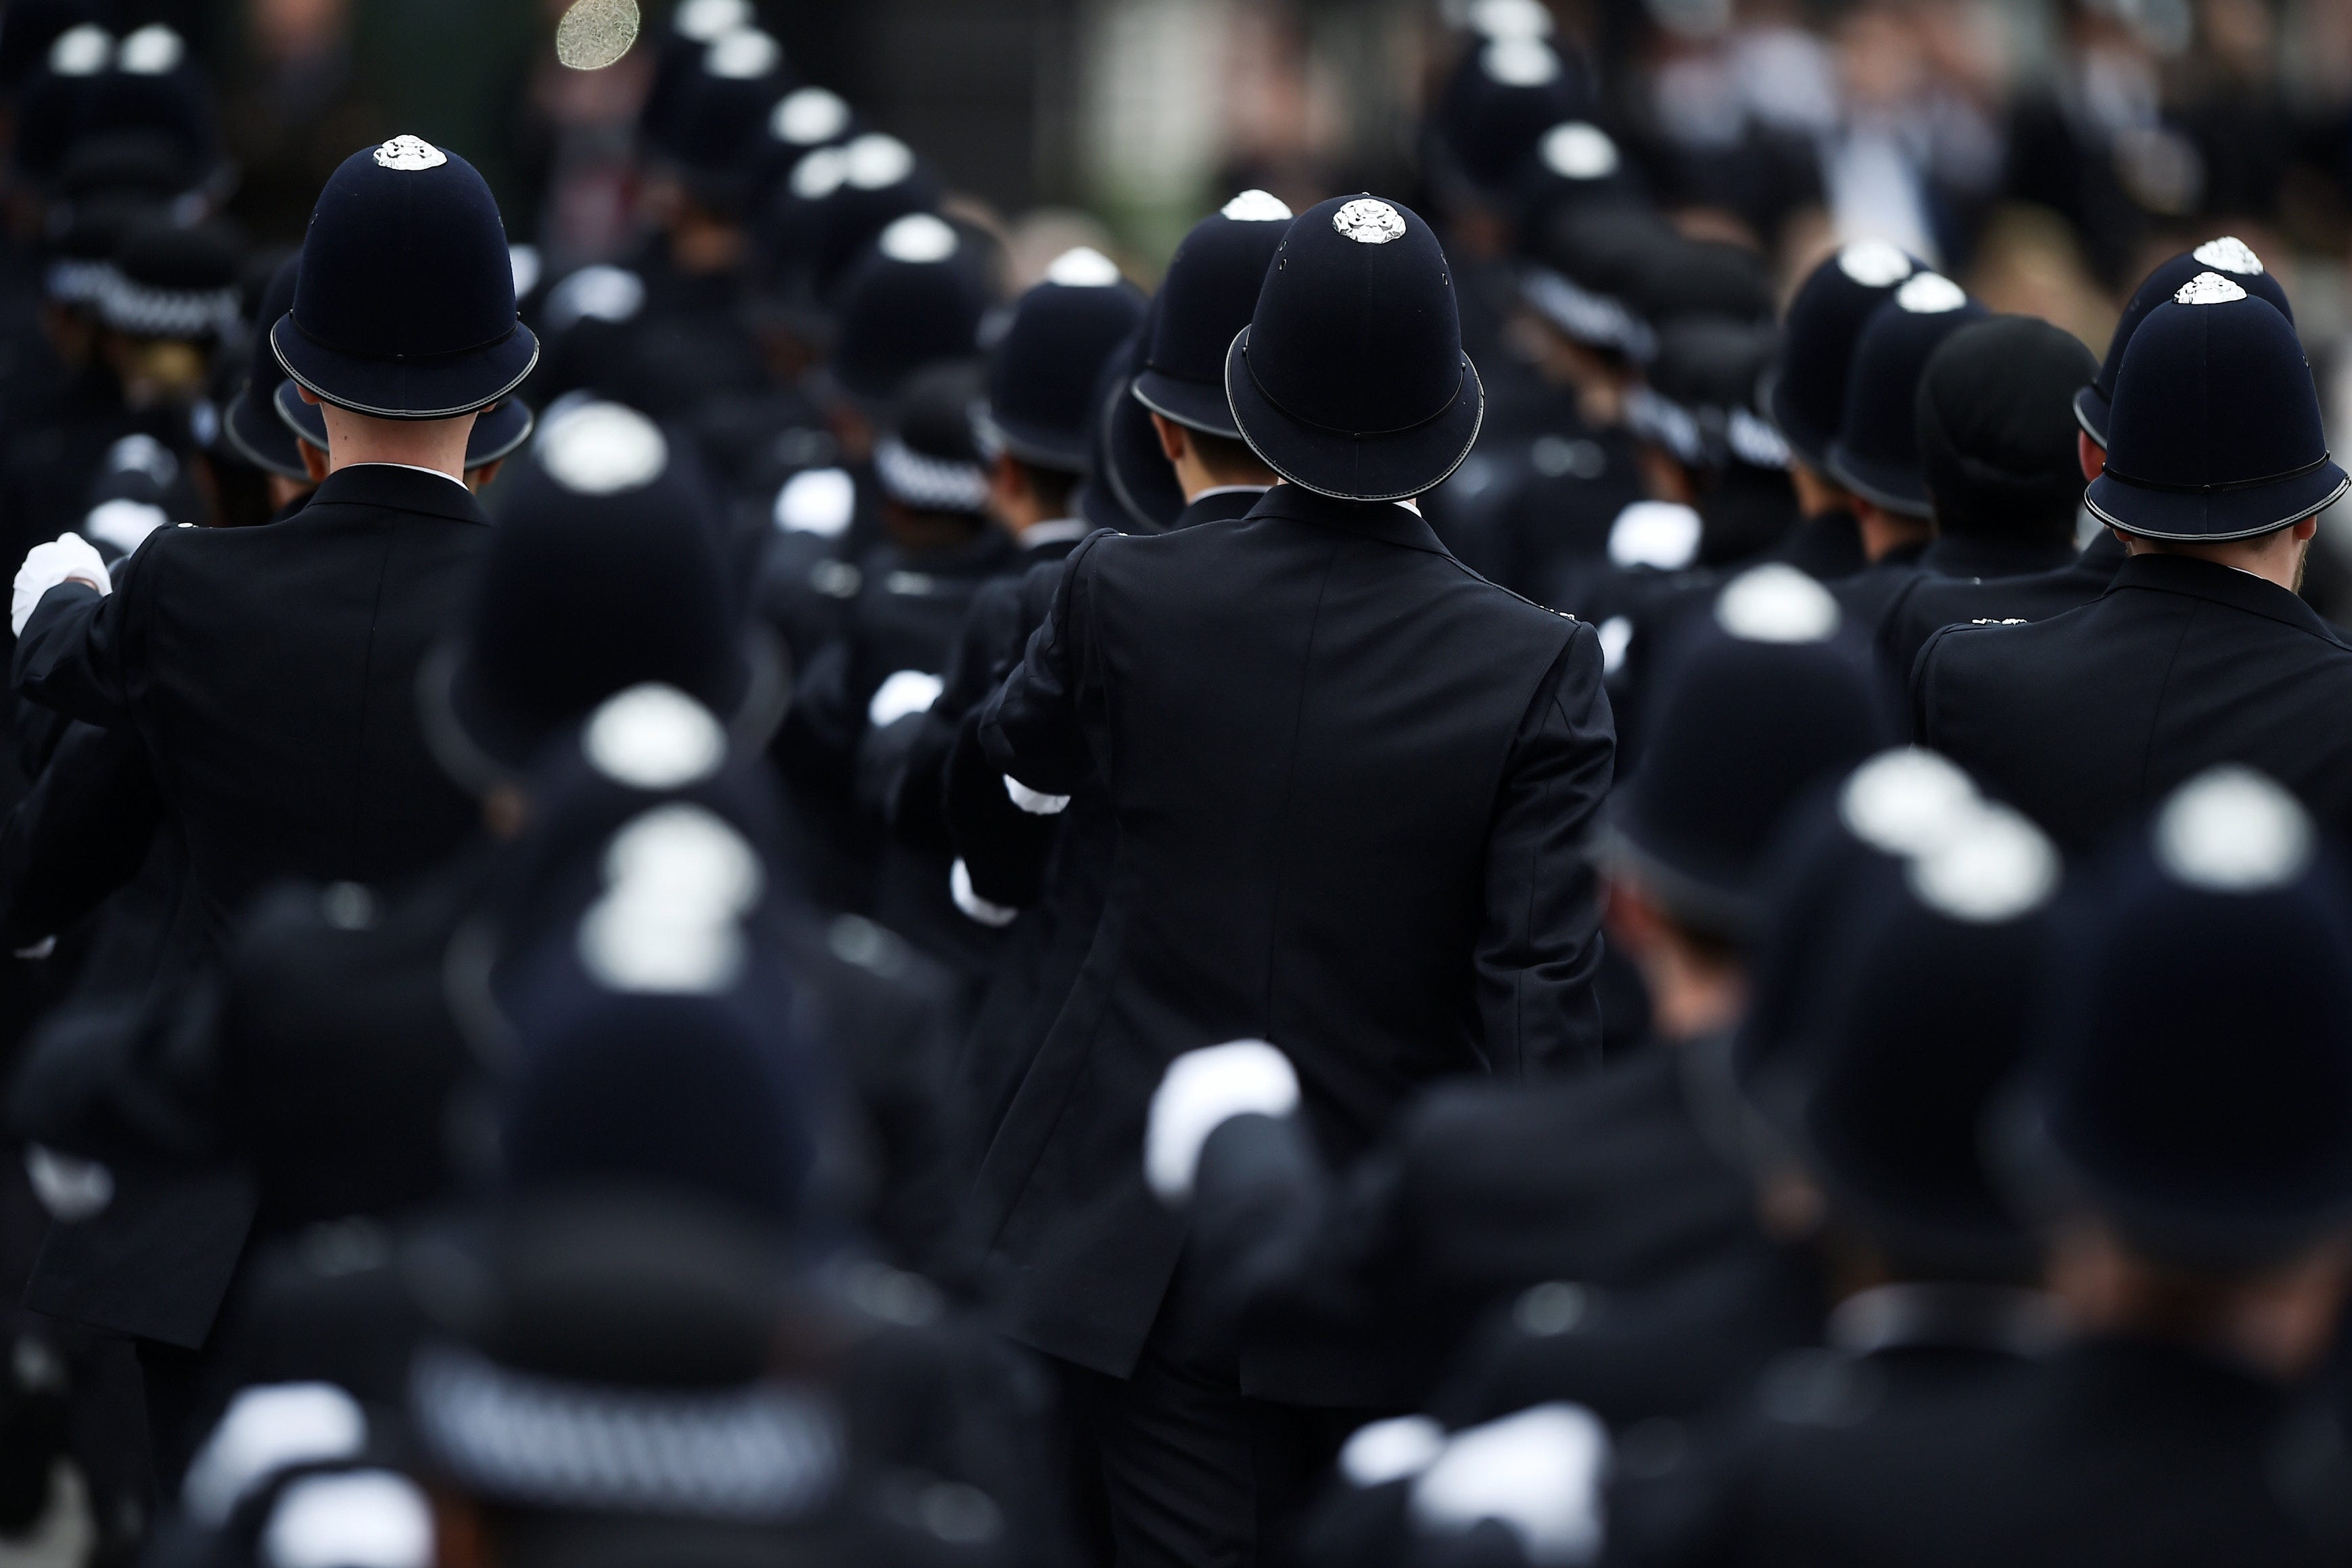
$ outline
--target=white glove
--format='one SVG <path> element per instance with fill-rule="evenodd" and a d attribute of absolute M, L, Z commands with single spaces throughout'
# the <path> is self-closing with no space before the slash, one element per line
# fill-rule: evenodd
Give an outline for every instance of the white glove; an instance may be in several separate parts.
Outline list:
<path fill-rule="evenodd" d="M 1030 789 L 1008 774 L 1002 779 L 1010 799 L 1018 809 L 1026 813 L 1042 816 L 1056 815 L 1068 808 L 1072 796 L 1048 794 Z"/>
<path fill-rule="evenodd" d="M 869 702 L 868 716 L 870 727 L 878 729 L 886 727 L 899 718 L 926 712 L 933 706 L 944 688 L 941 676 L 916 670 L 899 670 L 882 682 Z"/>
<path fill-rule="evenodd" d="M 1008 925 L 1018 917 L 1020 911 L 1016 908 L 996 904 L 980 896 L 974 888 L 966 862 L 960 857 L 953 862 L 950 873 L 950 888 L 951 899 L 960 912 L 977 923 L 992 928 L 999 928 Z"/>
<path fill-rule="evenodd" d="M 14 580 L 12 599 L 12 631 L 20 636 L 42 597 L 51 589 L 71 579 L 87 580 L 103 595 L 111 592 L 110 579 L 102 559 L 93 545 L 78 534 L 68 532 L 53 541 L 35 546 L 28 553 Z"/>
<path fill-rule="evenodd" d="M 102 1164 L 60 1153 L 37 1144 L 27 1144 L 25 1157 L 26 1172 L 37 1198 L 52 1218 L 61 1223 L 77 1224 L 95 1217 L 110 1206 L 115 1191 L 111 1171 Z"/>
<path fill-rule="evenodd" d="M 1414 1481 L 1408 1508 L 1412 1523 L 1423 1535 L 1459 1536 L 1486 1519 L 1497 1521 L 1514 1536 L 1527 1560 L 1539 1568 L 1569 1568 L 1595 1561 L 1603 1542 L 1601 1487 L 1612 1449 L 1606 1429 L 1589 1409 L 1567 1403 L 1549 1403 L 1454 1435 Z"/>
<path fill-rule="evenodd" d="M 1202 1149 L 1212 1134 L 1226 1120 L 1241 1114 L 1288 1115 L 1298 1104 L 1299 1088 L 1293 1066 L 1280 1050 L 1262 1040 L 1241 1040 L 1190 1051 L 1172 1061 L 1152 1097 L 1145 1139 L 1144 1162 L 1147 1183 L 1171 1207 L 1190 1198 Z"/>

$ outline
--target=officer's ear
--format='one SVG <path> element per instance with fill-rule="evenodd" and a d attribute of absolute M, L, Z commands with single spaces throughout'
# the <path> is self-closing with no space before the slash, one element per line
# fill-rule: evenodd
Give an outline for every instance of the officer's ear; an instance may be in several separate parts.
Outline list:
<path fill-rule="evenodd" d="M 306 471 L 312 484 L 322 482 L 330 471 L 329 455 L 307 440 L 298 436 L 296 444 Z"/>
<path fill-rule="evenodd" d="M 1189 447 L 1185 428 L 1155 411 L 1149 413 L 1164 457 L 1173 466 L 1181 464 Z"/>
<path fill-rule="evenodd" d="M 2100 477 L 2104 471 L 2105 457 L 2105 449 L 2092 439 L 2086 433 L 2077 430 L 2078 464 L 2086 484 Z"/>
<path fill-rule="evenodd" d="M 478 495 L 494 484 L 503 465 L 504 459 L 500 458 L 466 471 L 465 481 L 468 488 Z"/>

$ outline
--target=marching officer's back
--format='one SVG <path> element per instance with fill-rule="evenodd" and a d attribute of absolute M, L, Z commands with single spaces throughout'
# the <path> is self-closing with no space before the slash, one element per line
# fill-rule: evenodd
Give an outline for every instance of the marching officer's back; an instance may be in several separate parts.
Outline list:
<path fill-rule="evenodd" d="M 1072 997 L 1025 1076 L 980 1176 L 978 1223 L 994 1238 L 1013 1335 L 1096 1375 L 1157 1379 L 1187 1337 L 1170 1295 L 1184 1230 L 1146 1191 L 1138 1157 L 1148 1099 L 1168 1061 L 1190 1048 L 1243 1035 L 1275 1040 L 1298 1062 L 1307 1120 L 1333 1156 L 1360 1151 L 1411 1087 L 1447 1072 L 1533 1076 L 1592 1060 L 1599 1029 L 1590 980 L 1598 954 L 1591 877 L 1576 847 L 1609 781 L 1613 745 L 1596 639 L 1580 624 L 1489 585 L 1450 557 L 1409 501 L 1442 482 L 1469 451 L 1482 419 L 1484 392 L 1460 342 L 1448 263 L 1424 224 L 1391 204 L 1367 197 L 1327 202 L 1296 218 L 1225 366 L 1225 387 L 1241 433 L 1284 480 L 1244 517 L 1148 537 L 1096 534 L 1070 557 L 1050 618 L 981 719 L 994 765 L 1033 795 L 1066 796 L 1097 766 L 1120 826 L 1118 857 L 1102 925 Z M 1240 1393 L 1295 1394 L 1251 1382 L 1244 1362 Z M 1157 1400 L 1139 1382 L 1116 1399 Z"/>
<path fill-rule="evenodd" d="M 405 135 L 349 158 L 323 191 L 307 236 L 294 308 L 268 329 L 268 346 L 309 398 L 328 405 L 332 471 L 300 514 L 266 528 L 159 530 L 122 570 L 119 591 L 88 547 L 68 539 L 36 548 L 16 579 L 16 685 L 29 698 L 92 722 L 137 727 L 171 810 L 184 823 L 198 883 L 216 930 L 263 882 L 288 874 L 381 884 L 423 870 L 465 838 L 473 810 L 428 756 L 418 721 L 416 669 L 467 583 L 488 538 L 487 518 L 460 478 L 476 412 L 509 395 L 536 362 L 537 341 L 518 321 L 503 228 L 488 188 L 465 161 Z"/>

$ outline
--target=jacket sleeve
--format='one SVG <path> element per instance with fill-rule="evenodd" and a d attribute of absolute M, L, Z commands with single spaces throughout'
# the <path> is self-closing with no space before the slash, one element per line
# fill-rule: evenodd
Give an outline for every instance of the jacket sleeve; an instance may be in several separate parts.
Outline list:
<path fill-rule="evenodd" d="M 1505 771 L 1487 843 L 1485 915 L 1475 955 L 1476 993 L 1489 1071 L 1506 1078 L 1526 1078 L 1590 1068 L 1600 1061 L 1601 1021 L 1594 981 L 1601 949 L 1598 897 L 1589 843 L 1612 777 L 1615 746 L 1613 718 L 1602 685 L 1603 662 L 1593 630 L 1579 623 L 1524 716 Z"/>
<path fill-rule="evenodd" d="M 1912 742 L 1924 747 L 1939 747 L 1942 742 L 1936 721 L 1937 657 L 1945 642 L 1959 628 L 1949 626 L 1937 630 L 1921 648 L 1909 673 L 1909 707 Z"/>
<path fill-rule="evenodd" d="M 981 711 L 980 739 L 991 766 L 1031 789 L 1046 796 L 1069 795 L 1093 769 L 1079 716 L 1081 682 L 1086 678 L 1092 649 L 1088 587 L 1095 570 L 1097 547 L 1118 537 L 1105 530 L 1090 537 L 1069 556 L 1045 620 L 1029 639 L 1022 659 Z"/>
<path fill-rule="evenodd" d="M 48 590 L 36 607 L 17 642 L 12 669 L 13 685 L 25 698 L 69 716 L 103 727 L 121 722 L 128 711 L 128 679 L 124 650 L 132 591 L 128 580 L 113 593 L 102 596 L 89 586 L 71 581 Z"/>

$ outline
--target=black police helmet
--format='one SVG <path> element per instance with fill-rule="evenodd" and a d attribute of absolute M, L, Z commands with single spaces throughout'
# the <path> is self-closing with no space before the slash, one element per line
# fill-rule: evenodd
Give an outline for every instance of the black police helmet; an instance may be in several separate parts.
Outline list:
<path fill-rule="evenodd" d="M 1149 410 L 1133 391 L 1166 297 L 1155 296 L 1138 331 L 1106 360 L 1092 395 L 1094 411 L 1089 433 L 1093 459 L 1075 502 L 1079 514 L 1087 523 L 1125 532 L 1162 532 L 1183 510 L 1185 499 L 1162 451 Z"/>
<path fill-rule="evenodd" d="M 1717 599 L 1712 623 L 1681 646 L 1662 684 L 1657 716 L 1639 768 L 1612 800 L 1611 830 L 1619 852 L 1671 911 L 1694 926 L 1726 936 L 1746 938 L 1762 913 L 1759 873 L 1776 825 L 1810 786 L 1842 774 L 1888 742 L 1890 727 L 1864 662 L 1839 634 L 1841 618 L 1834 600 L 1815 581 L 1791 568 L 1771 563 L 1733 578 Z"/>
<path fill-rule="evenodd" d="M 1786 313 L 1780 347 L 1766 396 L 1771 416 L 1793 450 L 1812 468 L 1827 472 L 1829 448 L 1838 434 L 1855 348 L 1870 315 L 1923 265 L 1891 244 L 1874 241 L 1849 245 L 1816 267 L 1800 287 Z"/>
<path fill-rule="evenodd" d="M 1491 197 L 1507 194 L 1524 157 L 1549 128 L 1583 113 L 1589 95 L 1576 65 L 1540 37 L 1518 37 L 1482 41 L 1465 53 L 1441 94 L 1431 124 L 1436 165 L 1445 178 Z"/>
<path fill-rule="evenodd" d="M 2116 381 L 2105 471 L 2086 490 L 2086 504 L 2104 522 L 2146 537 L 2174 539 L 2228 539 L 2260 535 L 2311 517 L 2340 497 L 2352 482 L 2329 458 L 2315 386 L 2293 325 L 2272 306 L 2219 273 L 2201 273 L 2147 316 L 2132 337 Z"/>
<path fill-rule="evenodd" d="M 982 265 L 954 227 L 942 218 L 926 212 L 900 216 L 883 230 L 845 278 L 836 312 L 838 333 L 829 368 L 834 381 L 852 396 L 873 405 L 888 405 L 915 370 L 932 361 L 971 359 L 976 352 L 980 324 L 988 302 Z"/>
<path fill-rule="evenodd" d="M 1938 273 L 1921 272 L 1906 280 L 1870 315 L 1855 348 L 1837 436 L 1827 454 L 1830 472 L 1840 484 L 1889 512 L 1925 519 L 1933 510 L 1920 467 L 1915 410 L 1918 385 L 1929 357 L 1949 334 L 1986 316 L 1987 309 Z"/>
<path fill-rule="evenodd" d="M 1529 262 L 1522 270 L 1519 288 L 1528 306 L 1550 327 L 1575 343 L 1643 362 L 1655 351 L 1655 333 L 1640 308 L 1645 277 L 1660 257 L 1684 243 L 1650 208 L 1629 202 L 1603 202 L 1570 206 L 1558 212 L 1539 229 Z"/>
<path fill-rule="evenodd" d="M 1984 1156 L 1986 1115 L 2014 1074 L 2053 954 L 2061 859 L 2045 837 L 2016 812 L 1988 805 L 1941 843 L 1904 862 L 1880 861 L 1846 893 L 1821 986 L 1801 1027 L 1810 1047 L 1765 1075 L 1758 1099 L 1825 1187 L 1841 1217 L 1905 1268 L 1945 1277 L 2017 1276 L 2031 1269 L 2034 1249 Z"/>
<path fill-rule="evenodd" d="M 509 457 L 530 438 L 536 424 L 534 412 L 520 397 L 509 397 L 478 413 L 470 431 L 464 462 L 467 469 L 477 469 Z M 269 401 L 283 427 L 323 452 L 331 450 L 326 417 L 321 405 L 303 400 L 299 383 L 279 378 Z"/>
<path fill-rule="evenodd" d="M 1193 227 L 1179 246 L 1154 300 L 1154 318 L 1140 373 L 1134 378 L 1134 394 L 1146 407 L 1181 425 L 1236 440 L 1241 439 L 1224 391 L 1224 363 L 1234 336 L 1249 324 L 1271 263 L 1295 215 L 1286 204 L 1261 190 L 1245 191 Z"/>
<path fill-rule="evenodd" d="M 1267 277 L 1250 325 L 1234 340 L 1227 356 L 1225 384 L 1236 423 L 1248 444 L 1283 478 L 1326 496 L 1368 502 L 1407 498 L 1434 488 L 1466 458 L 1484 420 L 1485 394 L 1477 371 L 1464 350 L 1451 267 L 1433 231 L 1411 210 L 1368 195 L 1328 200 L 1294 220 Z"/>
<path fill-rule="evenodd" d="M 2042 530 L 2054 517 L 2070 526 L 2084 486 L 2070 410 L 2095 367 L 2088 350 L 2070 333 L 2037 318 L 1999 314 L 1950 333 L 1931 355 L 1921 378 L 1914 412 L 1922 471 L 1941 531 L 1982 537 Z"/>
<path fill-rule="evenodd" d="M 771 112 L 787 85 L 782 47 L 771 35 L 751 26 L 723 34 L 705 47 L 693 68 L 681 78 L 665 113 L 645 127 L 648 152 L 700 203 L 719 212 L 733 212 L 740 204 L 756 172 Z"/>
<path fill-rule="evenodd" d="M 109 328 L 131 337 L 210 343 L 226 334 L 236 323 L 242 298 L 238 281 L 239 246 L 236 236 L 219 225 L 180 225 L 161 215 L 128 230 L 99 289 L 99 315 Z"/>
<path fill-rule="evenodd" d="M 1025 291 L 1014 304 L 1002 336 L 992 345 L 987 359 L 986 404 L 981 425 L 983 444 L 1046 469 L 1081 475 L 1088 468 L 1092 393 L 1105 362 L 1143 320 L 1145 299 L 1106 256 L 1081 247 L 1055 258 L 1044 281 Z"/>
<path fill-rule="evenodd" d="M 2073 406 L 2077 423 L 2094 441 L 2105 447 L 2117 375 L 2131 338 L 2150 311 L 2166 302 L 2202 271 L 2220 272 L 2257 298 L 2267 300 L 2292 322 L 2294 315 L 2284 290 L 2264 267 L 2256 254 L 2235 236 L 2224 235 L 2160 263 L 2136 289 L 2121 315 L 2095 380 L 2075 394 Z"/>
<path fill-rule="evenodd" d="M 1984 804 L 1968 776 L 1949 760 L 1920 747 L 1901 747 L 1874 755 L 1830 788 L 1816 788 L 1784 815 L 1761 860 L 1758 875 L 1761 913 L 1751 1000 L 1735 1036 L 1732 1066 L 1738 1083 L 1752 1092 L 1813 1050 L 1808 1032 L 1827 988 L 1845 971 L 1838 923 L 1874 871 L 1931 852 L 1975 820 Z"/>
<path fill-rule="evenodd" d="M 309 477 L 291 428 L 279 417 L 275 402 L 278 388 L 287 383 L 273 355 L 258 343 L 248 363 L 246 381 L 229 402 L 222 424 L 229 446 L 247 462 L 269 473 L 297 480 Z M 257 320 L 274 321 L 291 308 L 299 267 L 299 255 L 289 257 L 275 269 L 260 299 Z M 320 449 L 326 450 L 321 414 Z"/>
<path fill-rule="evenodd" d="M 2262 1268 L 2352 1219 L 2352 918 L 2336 855 L 2301 805 L 2271 779 L 2231 766 L 2190 779 L 2103 866 L 2078 950 L 2062 969 L 2007 1141 L 2031 1191 L 2061 1202 L 2070 1190 L 2147 1253 L 2187 1269 Z"/>
<path fill-rule="evenodd" d="M 510 395 L 538 362 L 538 340 L 518 320 L 511 259 L 496 203 L 481 176 L 465 160 L 405 134 L 351 155 L 327 182 L 306 234 L 294 308 L 271 330 L 271 344 L 289 374 L 320 397 L 354 413 L 390 419 L 439 419 L 474 412 Z"/>
<path fill-rule="evenodd" d="M 971 422 L 971 409 L 981 396 L 982 374 L 977 361 L 968 360 L 930 364 L 907 377 L 888 429 L 876 441 L 874 468 L 883 494 L 899 504 L 920 511 L 984 514 L 991 485 Z"/>
<path fill-rule="evenodd" d="M 1659 445 L 1688 468 L 1717 471 L 1737 465 L 1763 469 L 1785 469 L 1788 446 L 1758 407 L 1760 379 L 1775 348 L 1776 333 L 1768 324 L 1700 316 L 1671 322 L 1659 332 L 1655 355 L 1644 369 L 1643 382 L 1630 391 L 1623 408 L 1627 426 L 1635 435 Z"/>
<path fill-rule="evenodd" d="M 697 475 L 650 419 L 617 404 L 591 402 L 562 411 L 549 422 L 528 464 L 507 488 L 462 642 L 429 657 L 423 678 L 430 735 L 451 770 L 478 787 L 515 774 L 555 735 L 614 693 L 648 682 L 669 685 L 736 723 L 754 723 L 775 675 L 738 622 L 715 525 Z"/>

